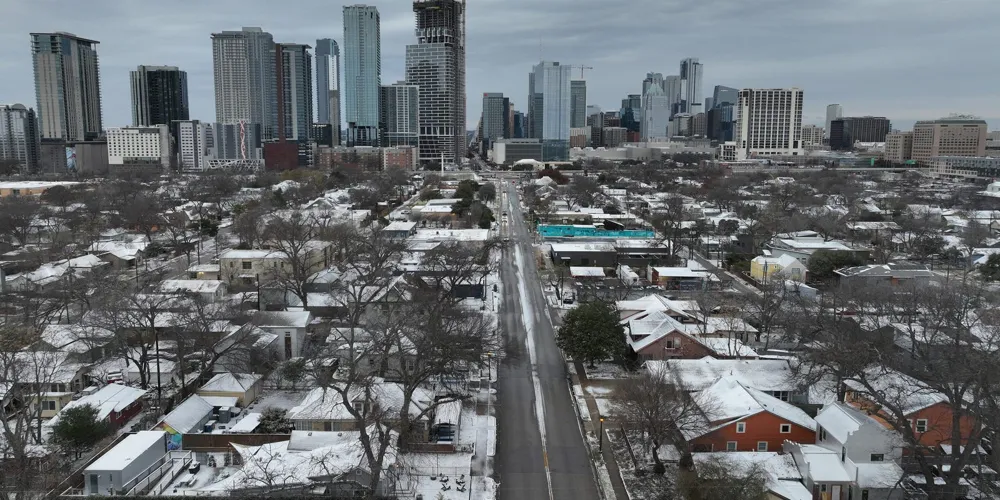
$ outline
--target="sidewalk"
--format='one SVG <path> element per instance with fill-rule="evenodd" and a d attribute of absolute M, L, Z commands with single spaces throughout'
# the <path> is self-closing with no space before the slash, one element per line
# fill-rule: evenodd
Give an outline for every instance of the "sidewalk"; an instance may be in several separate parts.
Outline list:
<path fill-rule="evenodd" d="M 582 362 L 574 362 L 576 374 L 573 378 L 573 385 L 579 384 L 583 390 L 583 395 L 589 415 L 589 421 L 584 421 L 584 427 L 587 432 L 596 435 L 600 432 L 600 411 L 594 396 L 586 390 L 590 383 L 588 379 Z M 603 442 L 601 455 L 609 476 L 616 500 L 631 500 L 627 492 L 616 460 L 613 453 L 610 440 L 605 434 L 599 437 Z M 614 425 L 612 420 L 605 416 L 605 433 Z"/>

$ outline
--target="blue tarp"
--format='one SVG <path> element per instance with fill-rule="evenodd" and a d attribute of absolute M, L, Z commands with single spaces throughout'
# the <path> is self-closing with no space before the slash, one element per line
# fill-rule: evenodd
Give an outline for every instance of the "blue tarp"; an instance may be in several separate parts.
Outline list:
<path fill-rule="evenodd" d="M 607 230 L 595 227 L 589 226 L 557 225 L 543 225 L 538 225 L 538 232 L 544 238 L 575 237 L 601 238 L 616 239 L 639 238 L 651 238 L 655 237 L 655 232 L 648 230 Z"/>

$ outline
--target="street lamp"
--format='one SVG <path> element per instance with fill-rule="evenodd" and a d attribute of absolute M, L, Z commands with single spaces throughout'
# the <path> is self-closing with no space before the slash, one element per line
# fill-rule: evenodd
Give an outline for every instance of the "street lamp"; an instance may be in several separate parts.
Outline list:
<path fill-rule="evenodd" d="M 599 444 L 599 452 L 603 453 L 603 427 L 605 419 L 603 416 L 599 418 L 600 423 Z"/>

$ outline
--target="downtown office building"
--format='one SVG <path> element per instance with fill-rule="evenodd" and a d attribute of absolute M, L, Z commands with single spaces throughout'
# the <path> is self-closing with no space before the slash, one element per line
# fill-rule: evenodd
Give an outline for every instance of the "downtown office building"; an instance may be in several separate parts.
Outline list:
<path fill-rule="evenodd" d="M 365 5 L 353 5 L 343 7 L 344 82 L 342 95 L 344 100 L 344 118 L 347 124 L 347 146 L 377 146 L 380 114 L 379 106 L 381 85 L 380 15 L 376 7 Z"/>
<path fill-rule="evenodd" d="M 316 97 L 317 123 L 332 125 L 332 145 L 339 145 L 341 132 L 341 106 L 340 95 L 341 79 L 340 48 L 335 40 L 327 38 L 316 40 L 315 57 L 316 63 Z"/>
<path fill-rule="evenodd" d="M 276 104 L 275 67 L 275 46 L 272 35 L 257 27 L 245 27 L 238 31 L 224 31 L 212 34 L 214 87 L 217 123 L 253 125 L 261 127 L 265 141 L 272 139 L 277 135 L 272 125 L 273 108 Z"/>
<path fill-rule="evenodd" d="M 540 140 L 542 144 L 542 161 L 568 161 L 571 120 L 571 66 L 562 65 L 558 62 L 543 61 L 534 66 L 529 76 L 529 119 L 531 127 L 531 137 Z M 637 101 L 636 108 L 640 105 Z"/>

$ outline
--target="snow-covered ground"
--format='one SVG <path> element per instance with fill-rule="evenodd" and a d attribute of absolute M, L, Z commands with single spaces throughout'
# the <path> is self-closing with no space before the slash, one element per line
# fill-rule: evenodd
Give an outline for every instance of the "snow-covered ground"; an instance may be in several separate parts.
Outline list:
<path fill-rule="evenodd" d="M 581 386 L 577 384 L 573 385 L 574 397 L 579 417 L 585 422 L 591 421 L 590 413 L 587 406 L 584 392 Z"/>
<path fill-rule="evenodd" d="M 625 370 L 618 365 L 611 363 L 597 363 L 596 368 L 586 367 L 587 378 L 595 380 L 620 379 L 627 378 L 627 374 Z"/>
<path fill-rule="evenodd" d="M 270 390 L 265 392 L 253 403 L 247 408 L 248 411 L 261 412 L 270 407 L 288 410 L 300 404 L 308 393 L 307 390 L 296 391 L 284 390 Z"/>

